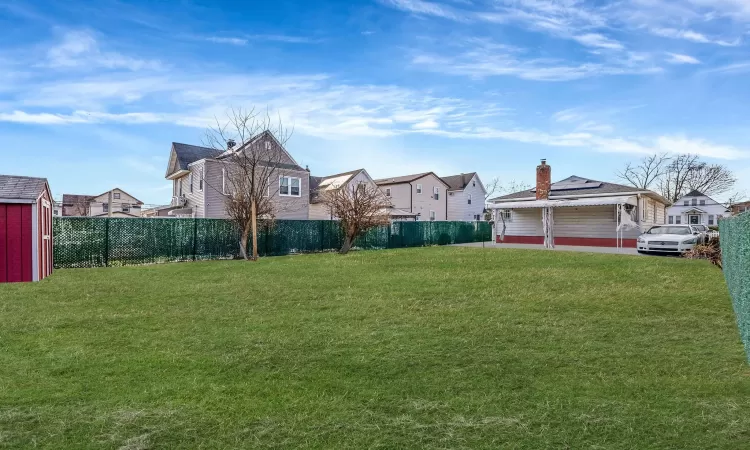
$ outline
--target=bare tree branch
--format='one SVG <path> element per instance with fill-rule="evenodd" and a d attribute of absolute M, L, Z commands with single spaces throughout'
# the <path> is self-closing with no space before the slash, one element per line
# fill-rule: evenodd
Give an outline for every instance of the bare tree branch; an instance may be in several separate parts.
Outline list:
<path fill-rule="evenodd" d="M 282 208 L 296 207 L 293 200 L 282 203 L 273 200 L 280 194 L 290 197 L 301 196 L 302 184 L 293 185 L 297 178 L 285 178 L 288 172 L 283 146 L 290 138 L 291 132 L 285 129 L 280 119 L 277 123 L 272 122 L 268 113 L 262 115 L 254 109 L 231 108 L 227 113 L 226 119 L 223 123 L 216 117 L 216 126 L 207 130 L 203 144 L 218 151 L 216 159 L 223 164 L 223 185 L 211 187 L 224 193 L 226 213 L 241 231 L 240 251 L 243 258 L 257 260 L 258 221 L 271 222 Z M 247 245 L 250 235 L 252 239 L 252 256 L 247 255 Z M 265 139 L 255 139 L 265 132 L 271 133 Z"/>
<path fill-rule="evenodd" d="M 667 165 L 671 158 L 666 154 L 655 154 L 650 156 L 645 157 L 636 165 L 628 163 L 624 169 L 616 174 L 617 176 L 631 185 L 640 189 L 650 189 L 652 185 L 664 175 Z"/>
<path fill-rule="evenodd" d="M 326 190 L 321 193 L 321 197 L 331 213 L 331 216 L 339 220 L 341 229 L 344 234 L 344 241 L 339 253 L 346 254 L 350 250 L 356 238 L 372 228 L 388 224 L 390 203 L 378 187 L 362 183 L 357 184 L 348 184 L 342 187 Z"/>

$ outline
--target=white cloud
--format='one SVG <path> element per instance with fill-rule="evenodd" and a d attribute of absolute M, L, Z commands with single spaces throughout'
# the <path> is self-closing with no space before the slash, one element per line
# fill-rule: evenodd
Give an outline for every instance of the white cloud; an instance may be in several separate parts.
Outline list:
<path fill-rule="evenodd" d="M 670 153 L 689 153 L 717 159 L 727 159 L 731 160 L 738 159 L 742 159 L 750 157 L 750 151 L 730 146 L 726 146 L 714 144 L 702 139 L 690 139 L 679 136 L 662 136 L 657 139 L 656 146 L 658 150 Z"/>
<path fill-rule="evenodd" d="M 129 57 L 116 52 L 101 51 L 97 41 L 91 32 L 78 30 L 80 31 L 70 31 L 64 34 L 60 43 L 52 47 L 47 51 L 46 66 L 65 69 L 75 68 L 89 70 L 94 68 L 117 69 L 123 69 L 132 71 L 149 70 L 157 70 L 163 68 L 160 62 Z"/>
<path fill-rule="evenodd" d="M 412 124 L 412 128 L 416 130 L 435 129 L 439 128 L 440 126 L 437 122 L 431 119 L 421 122 L 417 123 L 413 125 Z"/>
<path fill-rule="evenodd" d="M 710 38 L 704 34 L 688 29 L 662 28 L 654 28 L 649 31 L 654 34 L 663 37 L 686 40 L 698 43 L 713 44 L 723 46 L 737 46 L 742 42 L 738 39 L 730 41 L 714 38 Z"/>
<path fill-rule="evenodd" d="M 229 37 L 207 37 L 206 40 L 211 42 L 223 44 L 227 44 L 239 46 L 243 46 L 247 44 L 248 40 L 243 38 Z"/>
<path fill-rule="evenodd" d="M 621 50 L 625 48 L 621 43 L 606 37 L 606 36 L 596 33 L 587 33 L 589 34 L 578 35 L 573 37 L 574 40 L 586 46 L 616 50 Z"/>
<path fill-rule="evenodd" d="M 460 21 L 465 21 L 466 17 L 462 14 L 452 8 L 435 3 L 419 0 L 380 0 L 381 3 L 407 12 L 423 15 L 435 16 Z"/>
<path fill-rule="evenodd" d="M 672 53 L 667 53 L 671 56 L 667 60 L 668 63 L 675 64 L 700 64 L 701 62 L 697 59 L 693 57 L 688 55 Z"/>

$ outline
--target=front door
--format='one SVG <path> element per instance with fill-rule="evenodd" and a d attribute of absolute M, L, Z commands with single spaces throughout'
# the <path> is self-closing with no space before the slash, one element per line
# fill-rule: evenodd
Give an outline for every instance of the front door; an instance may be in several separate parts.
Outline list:
<path fill-rule="evenodd" d="M 689 215 L 689 224 L 693 225 L 697 225 L 700 224 L 700 215 Z"/>

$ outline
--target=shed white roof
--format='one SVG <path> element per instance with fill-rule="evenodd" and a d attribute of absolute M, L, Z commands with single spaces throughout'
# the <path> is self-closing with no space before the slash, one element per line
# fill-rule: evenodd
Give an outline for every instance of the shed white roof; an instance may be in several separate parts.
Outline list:
<path fill-rule="evenodd" d="M 584 198 L 565 200 L 535 200 L 525 201 L 505 202 L 490 204 L 488 208 L 495 209 L 523 209 L 534 208 L 557 207 L 599 206 L 606 205 L 613 205 L 624 204 L 637 205 L 637 196 L 612 196 L 610 197 L 598 197 Z"/>

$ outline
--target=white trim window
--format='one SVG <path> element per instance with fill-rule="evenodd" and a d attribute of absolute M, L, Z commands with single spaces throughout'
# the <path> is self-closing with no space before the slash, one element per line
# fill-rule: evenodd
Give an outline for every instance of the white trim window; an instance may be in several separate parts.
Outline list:
<path fill-rule="evenodd" d="M 705 199 L 701 199 L 699 202 L 700 207 L 701 206 L 705 206 L 706 205 L 706 201 Z"/>
<path fill-rule="evenodd" d="M 109 203 L 103 203 L 102 206 L 102 210 L 104 213 L 108 213 L 109 211 Z"/>
<path fill-rule="evenodd" d="M 668 224 L 674 224 L 674 216 L 670 216 L 672 215 L 668 216 Z"/>
<path fill-rule="evenodd" d="M 296 197 L 301 197 L 301 178 L 297 177 L 283 176 L 279 176 L 279 196 Z"/>
<path fill-rule="evenodd" d="M 422 193 L 422 184 L 417 184 L 416 187 L 416 193 L 421 195 Z"/>
<path fill-rule="evenodd" d="M 681 224 L 681 215 L 677 215 L 676 217 L 675 215 L 675 224 Z"/>
<path fill-rule="evenodd" d="M 440 192 L 439 187 L 434 187 L 433 190 L 433 196 L 435 200 L 439 200 L 440 194 Z"/>
<path fill-rule="evenodd" d="M 126 203 L 123 203 L 121 206 L 121 211 L 127 213 L 131 212 L 130 211 L 130 205 Z"/>
<path fill-rule="evenodd" d="M 512 210 L 501 210 L 501 218 L 506 222 L 512 222 L 513 217 Z"/>
<path fill-rule="evenodd" d="M 385 194 L 387 197 L 391 197 L 391 188 L 386 188 L 385 190 Z"/>
<path fill-rule="evenodd" d="M 227 195 L 227 187 L 226 172 L 226 168 L 222 168 L 222 193 L 223 195 Z"/>
<path fill-rule="evenodd" d="M 429 213 L 430 221 L 435 221 L 436 219 L 436 212 L 432 210 L 430 210 Z"/>
<path fill-rule="evenodd" d="M 192 193 L 193 193 L 193 186 L 194 176 L 192 171 L 189 175 L 189 192 Z"/>
<path fill-rule="evenodd" d="M 713 215 L 709 215 L 708 218 L 708 225 L 711 226 L 715 225 L 715 216 Z"/>
<path fill-rule="evenodd" d="M 472 194 L 467 194 L 467 204 L 470 205 L 472 204 Z"/>
<path fill-rule="evenodd" d="M 119 192 L 115 192 L 114 194 L 113 192 L 113 199 L 120 199 L 121 197 L 120 198 L 120 194 Z"/>

